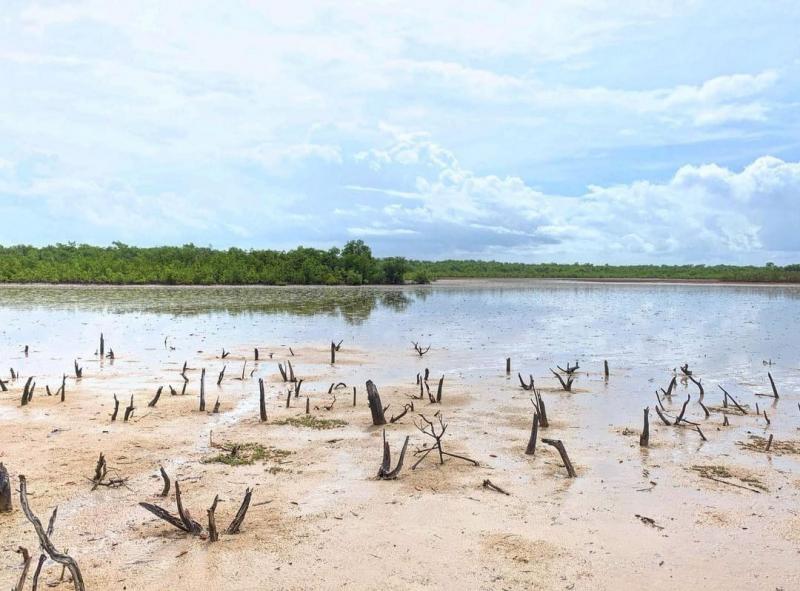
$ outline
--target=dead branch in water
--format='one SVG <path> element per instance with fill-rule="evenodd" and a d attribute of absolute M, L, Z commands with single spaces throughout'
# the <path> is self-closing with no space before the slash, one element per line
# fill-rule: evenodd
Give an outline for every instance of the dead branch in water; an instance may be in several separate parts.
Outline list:
<path fill-rule="evenodd" d="M 542 442 L 548 445 L 555 447 L 559 453 L 570 478 L 575 478 L 577 475 L 567 453 L 562 441 L 554 439 L 542 438 Z"/>
<path fill-rule="evenodd" d="M 413 403 L 408 403 L 404 404 L 403 411 L 399 415 L 395 416 L 394 415 L 390 418 L 389 422 L 393 424 L 398 421 L 402 418 L 410 411 L 414 412 L 414 407 Z"/>
<path fill-rule="evenodd" d="M 401 450 L 397 465 L 394 469 L 391 469 L 391 455 L 389 445 L 386 439 L 386 432 L 384 428 L 383 433 L 383 459 L 377 475 L 377 478 L 381 480 L 392 480 L 397 478 L 402 468 L 406 452 L 410 437 L 406 436 L 404 443 Z"/>
<path fill-rule="evenodd" d="M 558 369 L 562 372 L 567 374 L 568 375 L 572 375 L 578 368 L 579 370 L 579 364 L 577 360 L 574 366 L 570 366 L 568 362 L 566 369 L 562 368 L 561 367 L 557 365 L 557 369 Z"/>
<path fill-rule="evenodd" d="M 772 391 L 771 396 L 770 394 L 756 393 L 757 396 L 770 397 L 777 399 L 779 399 L 778 392 L 774 381 L 772 377 L 770 372 L 768 372 L 768 376 Z"/>
<path fill-rule="evenodd" d="M 699 379 L 695 379 L 692 375 L 687 375 L 688 379 L 694 383 L 699 389 L 699 396 L 701 400 L 704 395 L 704 390 L 700 380 Z"/>
<path fill-rule="evenodd" d="M 662 394 L 667 398 L 671 398 L 672 392 L 676 385 L 676 378 L 677 377 L 673 376 L 669 383 L 667 390 L 661 389 Z"/>
<path fill-rule="evenodd" d="M 518 372 L 518 377 L 521 387 L 526 391 L 530 391 L 533 387 L 533 379 L 532 375 L 529 375 L 529 383 L 526 384 L 521 375 L 522 374 Z"/>
<path fill-rule="evenodd" d="M 75 360 L 74 363 L 74 370 L 76 379 L 78 379 L 82 378 L 82 375 L 83 369 L 78 366 L 77 360 Z"/>
<path fill-rule="evenodd" d="M 720 385 L 717 385 L 724 394 L 724 398 L 723 402 L 724 406 L 727 406 L 727 400 L 730 400 L 737 408 L 740 412 L 744 415 L 748 414 L 746 410 Z"/>
<path fill-rule="evenodd" d="M 218 386 L 220 386 L 224 377 L 224 376 L 226 369 L 226 365 L 224 365 L 221 371 L 218 376 L 217 385 Z"/>
<path fill-rule="evenodd" d="M 425 355 L 431 349 L 431 345 L 430 345 L 426 348 L 423 349 L 417 342 L 412 342 L 414 349 L 418 354 L 421 357 Z"/>
<path fill-rule="evenodd" d="M 692 371 L 690 371 L 688 367 L 688 363 L 685 363 L 684 365 L 680 367 L 680 369 L 684 376 L 688 376 L 687 377 L 692 375 Z"/>
<path fill-rule="evenodd" d="M 111 421 L 115 423 L 117 416 L 119 409 L 119 401 L 116 395 L 117 394 L 113 394 L 114 404 L 114 410 L 111 416 Z"/>
<path fill-rule="evenodd" d="M 506 374 L 510 374 L 511 372 L 511 358 L 509 357 L 507 358 L 506 359 Z"/>
<path fill-rule="evenodd" d="M 564 391 L 571 392 L 573 381 L 573 377 L 569 374 L 566 383 L 559 373 L 551 369 L 551 372 L 556 376 L 560 383 Z"/>
<path fill-rule="evenodd" d="M 20 487 L 20 502 L 24 513 L 26 517 L 32 524 L 36 532 L 43 550 L 48 555 L 50 559 L 64 566 L 69 570 L 72 577 L 74 587 L 76 591 L 85 591 L 85 587 L 80 570 L 75 560 L 66 554 L 58 552 L 51 542 L 47 533 L 39 520 L 32 511 L 28 503 L 27 494 L 27 483 L 24 475 L 19 475 Z"/>

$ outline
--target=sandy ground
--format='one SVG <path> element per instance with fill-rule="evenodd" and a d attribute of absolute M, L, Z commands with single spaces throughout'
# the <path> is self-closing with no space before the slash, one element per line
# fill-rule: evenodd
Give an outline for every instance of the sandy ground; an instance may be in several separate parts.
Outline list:
<path fill-rule="evenodd" d="M 701 424 L 707 443 L 692 429 L 664 426 L 651 411 L 651 447 L 639 447 L 642 406 L 625 398 L 626 368 L 614 368 L 607 383 L 599 366 L 579 371 L 573 393 L 561 392 L 553 375 L 534 376 L 546 402 L 551 425 L 539 435 L 563 440 L 579 475 L 570 480 L 553 449 L 540 443 L 534 456 L 524 455 L 533 416 L 529 396 L 498 362 L 479 380 L 463 380 L 440 350 L 420 360 L 410 348 L 370 353 L 345 345 L 331 368 L 326 346 L 296 346 L 292 358 L 285 347 L 274 346 L 275 359 L 252 363 L 252 343 L 241 343 L 226 360 L 229 369 L 220 388 L 214 383 L 223 361 L 208 353 L 189 360 L 187 396 L 171 396 L 167 387 L 155 409 L 146 406 L 159 384 L 181 387 L 180 362 L 153 363 L 147 371 L 120 358 L 98 371 L 99 360 L 84 359 L 84 379 L 68 378 L 66 403 L 44 394 L 45 381 L 55 391 L 57 376 L 41 377 L 30 405 L 18 405 L 25 378 L 9 382 L 9 392 L 0 394 L 0 457 L 16 485 L 19 473 L 27 475 L 32 507 L 44 522 L 55 505 L 59 506 L 53 542 L 78 560 L 88 589 L 638 589 L 800 589 L 800 488 L 797 396 L 788 392 L 778 401 L 748 396 L 749 416 L 720 406 L 717 395 L 705 394 L 711 416 L 705 419 L 691 383 L 680 386 L 669 408 L 674 417 L 688 392 L 694 394 L 686 415 Z M 375 479 L 381 458 L 381 428 L 371 426 L 363 381 L 373 378 L 391 415 L 418 393 L 413 374 L 426 366 L 432 369 L 431 388 L 443 371 L 447 373 L 441 406 L 415 399 L 415 410 L 431 417 L 439 410 L 448 426 L 444 449 L 476 459 L 479 467 L 452 458 L 440 466 L 432 454 L 412 472 L 413 453 L 395 482 Z M 182 533 L 138 506 L 144 500 L 176 512 L 174 494 L 163 500 L 158 469 L 162 464 L 171 477 L 180 481 L 185 504 L 201 524 L 216 493 L 221 497 L 216 520 L 223 529 L 235 513 L 247 487 L 255 489 L 241 534 L 222 536 L 218 544 Z M 38 556 L 38 543 L 14 496 L 14 512 L 0 515 L 0 588 L 12 588 L 21 571 L 17 545 Z M 204 462 L 228 443 L 256 443 L 288 453 L 241 466 Z M 385 428 L 395 461 L 405 435 L 411 435 L 410 453 L 427 441 L 414 426 L 415 412 Z M 285 408 L 287 388 L 276 371 L 276 363 L 289 357 L 303 381 L 301 396 Z M 99 453 L 105 453 L 112 476 L 127 479 L 124 487 L 92 489 L 90 479 Z M 344 421 L 347 425 L 323 430 L 280 423 L 303 415 L 308 395 L 313 417 Z M 372 368 L 395 361 L 414 369 L 404 383 L 383 382 Z M 220 413 L 198 412 L 199 367 L 207 367 L 208 410 L 220 396 Z M 137 409 L 131 422 L 109 421 L 115 391 L 124 409 L 133 392 Z M 70 581 L 59 582 L 61 568 L 49 561 L 42 576 L 47 588 L 71 589 Z M 269 421 L 258 422 L 258 376 L 266 381 Z M 785 446 L 764 453 L 757 438 L 771 435 Z M 332 381 L 346 381 L 330 411 L 328 389 Z M 511 493 L 507 496 L 481 486 L 485 478 Z M 756 401 L 769 414 L 770 424 L 753 413 Z M 251 358 L 244 380 L 235 380 L 244 358 Z M 354 384 L 358 392 L 357 406 L 351 405 Z M 722 427 L 724 412 L 729 413 L 730 426 Z"/>

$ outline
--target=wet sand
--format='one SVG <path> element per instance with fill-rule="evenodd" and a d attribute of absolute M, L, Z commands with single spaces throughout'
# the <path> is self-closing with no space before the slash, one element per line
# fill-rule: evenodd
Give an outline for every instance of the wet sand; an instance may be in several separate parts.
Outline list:
<path fill-rule="evenodd" d="M 224 362 L 218 354 L 202 353 L 189 360 L 187 395 L 171 397 L 166 388 L 156 408 L 146 407 L 159 384 L 181 387 L 180 362 L 167 348 L 151 353 L 162 362 L 84 358 L 82 380 L 68 379 L 65 404 L 44 393 L 45 382 L 53 389 L 58 376 L 37 377 L 37 390 L 29 406 L 19 407 L 22 378 L 0 396 L 1 458 L 13 475 L 27 475 L 32 506 L 43 521 L 58 504 L 54 542 L 77 559 L 89 589 L 326 589 L 335 588 L 616 589 L 620 588 L 791 589 L 800 587 L 799 455 L 742 448 L 754 435 L 795 443 L 800 437 L 796 394 L 788 392 L 777 402 L 736 390 L 737 401 L 767 410 L 770 420 L 715 407 L 718 396 L 707 387 L 705 402 L 712 414 L 705 420 L 691 383 L 679 385 L 669 410 L 676 415 L 687 393 L 693 394 L 686 416 L 700 423 L 708 441 L 687 428 L 665 427 L 651 412 L 651 447 L 639 448 L 642 406 L 630 398 L 632 367 L 614 367 L 607 383 L 597 362 L 580 368 L 572 394 L 560 391 L 556 379 L 539 370 L 534 376 L 546 402 L 551 425 L 539 435 L 563 440 L 579 475 L 569 480 L 556 452 L 540 442 L 534 456 L 523 455 L 531 428 L 532 405 L 514 375 L 506 376 L 501 359 L 488 360 L 480 379 L 449 364 L 447 350 L 435 347 L 421 360 L 410 347 L 369 352 L 345 342 L 332 368 L 327 347 L 312 344 L 287 346 L 240 342 Z M 412 471 L 412 455 L 396 482 L 375 479 L 381 458 L 381 428 L 371 426 L 363 380 L 374 379 L 390 416 L 419 393 L 413 376 L 430 366 L 432 387 L 446 373 L 442 405 L 415 400 L 415 409 L 429 417 L 439 410 L 448 424 L 446 448 L 479 461 L 478 467 L 450 458 L 441 466 L 431 456 Z M 140 501 L 161 504 L 175 513 L 175 498 L 161 499 L 160 465 L 181 482 L 185 504 L 201 524 L 215 494 L 221 495 L 216 519 L 223 528 L 238 508 L 246 487 L 254 487 L 253 502 L 240 534 L 222 536 L 218 544 L 186 535 L 138 507 Z M 18 544 L 36 553 L 37 541 L 15 498 L 15 513 L 0 516 L 0 585 L 9 588 L 20 574 Z M 290 453 L 242 467 L 202 462 L 220 452 L 211 442 L 257 443 Z M 409 434 L 412 451 L 426 442 L 409 416 L 385 428 L 394 455 Z M 89 479 L 101 451 L 114 475 L 128 479 L 125 488 L 91 490 Z M 301 396 L 285 409 L 286 389 L 275 366 L 289 358 L 303 382 Z M 345 426 L 322 430 L 281 424 L 287 417 L 303 417 L 307 395 L 315 418 L 344 420 Z M 123 409 L 133 392 L 136 408 L 132 421 L 111 423 L 112 392 L 118 393 Z M 206 367 L 208 409 L 220 398 L 220 414 L 198 412 L 199 367 Z M 268 423 L 258 422 L 258 376 L 267 381 Z M 383 381 L 379 368 L 390 363 L 407 374 L 408 380 Z M 330 383 L 347 382 L 328 412 Z M 43 581 L 58 581 L 60 568 L 49 562 Z M 485 478 L 509 492 L 508 496 L 481 487 Z M 229 368 L 220 388 L 214 383 L 223 363 Z M 235 380 L 245 358 L 249 358 L 245 381 Z M 742 487 L 709 480 L 693 467 Z M 263 360 L 254 365 L 251 350 L 258 344 Z M 646 388 L 665 387 L 672 373 L 665 373 L 661 382 Z M 352 407 L 352 385 L 358 388 L 358 404 Z M 723 410 L 729 414 L 730 427 L 722 427 Z"/>
<path fill-rule="evenodd" d="M 0 397 L 0 457 L 16 486 L 18 474 L 26 474 L 32 507 L 44 522 L 58 505 L 54 544 L 77 558 L 89 589 L 532 589 L 800 589 L 800 430 L 798 350 L 800 290 L 791 287 L 663 286 L 501 281 L 453 283 L 423 288 L 108 288 L 18 287 L 0 290 L 0 375 L 5 381 L 10 366 L 22 374 Z M 180 481 L 185 504 L 204 526 L 207 510 L 218 493 L 217 524 L 224 529 L 235 513 L 247 487 L 253 487 L 252 503 L 241 532 L 215 542 L 188 536 L 139 507 L 139 501 L 159 504 L 176 513 L 175 497 L 161 498 L 160 466 Z M 395 462 L 405 435 L 412 436 L 405 467 L 396 481 L 378 481 L 382 429 L 371 425 L 364 382 L 374 380 L 391 417 L 418 394 L 415 374 L 431 370 L 431 389 L 445 375 L 442 405 L 414 399 L 415 411 L 385 428 Z M 20 573 L 19 544 L 38 557 L 38 542 L 15 497 L 13 514 L 0 514 L 0 587 L 11 588 Z M 539 436 L 562 439 L 578 473 L 570 480 L 554 449 L 539 442 L 535 456 L 525 455 L 534 409 L 515 372 L 533 376 L 545 400 L 550 424 Z M 653 411 L 656 388 L 664 388 L 684 361 L 701 377 L 710 418 L 704 415 L 694 384 L 680 379 L 666 410 L 674 417 L 690 393 L 686 417 L 700 425 L 707 442 L 693 429 L 663 425 Z M 418 412 L 430 417 L 439 410 L 448 426 L 444 449 L 476 459 L 478 468 L 453 458 L 439 466 L 432 455 L 412 471 L 413 451 L 429 442 L 413 425 Z M 267 457 L 248 466 L 207 462 L 232 444 L 261 444 Z M 112 476 L 126 479 L 125 487 L 90 490 L 95 461 L 104 452 Z M 289 359 L 304 382 L 290 409 L 276 364 Z M 581 361 L 572 393 L 563 392 L 548 368 Z M 345 423 L 324 431 L 285 422 L 303 417 L 308 395 L 313 418 Z M 136 410 L 130 422 L 110 422 L 114 393 L 120 400 L 120 416 L 133 393 Z M 208 411 L 220 400 L 219 414 L 198 411 L 199 374 L 205 367 Z M 258 377 L 266 381 L 268 422 L 258 421 Z M 750 411 L 746 416 L 723 406 L 719 383 Z M 650 448 L 639 447 L 643 407 L 650 406 Z M 20 407 L 20 395 L 28 375 L 38 383 L 30 405 Z M 72 589 L 49 562 L 42 583 Z M 101 359 L 95 350 L 100 330 L 117 359 Z M 66 371 L 66 402 L 45 395 L 45 384 L 55 391 Z M 770 392 L 767 370 L 774 376 L 782 397 L 776 401 L 755 395 Z M 183 362 L 189 365 L 186 396 L 170 396 L 168 384 L 181 391 Z M 334 366 L 329 363 L 329 341 L 345 339 Z M 422 359 L 412 350 L 411 340 L 432 348 Z M 330 384 L 344 382 L 330 411 Z M 481 486 L 486 478 L 511 494 L 507 496 Z M 85 369 L 81 381 L 71 376 L 74 358 Z M 155 409 L 146 406 L 160 385 L 165 389 Z M 603 380 L 603 359 L 612 366 L 609 381 Z M 512 356 L 513 374 L 505 375 L 505 357 Z M 220 388 L 215 383 L 222 366 L 228 366 Z M 352 407 L 352 386 L 358 389 L 358 406 Z M 774 439 L 770 453 L 763 451 L 770 434 Z"/>

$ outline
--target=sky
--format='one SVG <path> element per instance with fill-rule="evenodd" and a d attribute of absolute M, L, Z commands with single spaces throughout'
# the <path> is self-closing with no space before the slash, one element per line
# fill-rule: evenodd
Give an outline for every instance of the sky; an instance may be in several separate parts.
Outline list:
<path fill-rule="evenodd" d="M 299 245 L 328 248 L 360 237 L 379 255 L 430 259 L 469 258 L 527 262 L 788 264 L 800 259 L 800 3 L 793 1 L 643 0 L 473 1 L 465 0 L 206 1 L 202 0 L 33 2 L 0 0 L 0 244 L 110 243 L 288 249 Z"/>

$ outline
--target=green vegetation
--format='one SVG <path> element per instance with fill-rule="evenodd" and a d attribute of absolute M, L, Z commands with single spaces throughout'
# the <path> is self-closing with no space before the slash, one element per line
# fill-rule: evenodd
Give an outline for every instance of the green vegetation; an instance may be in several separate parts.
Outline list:
<path fill-rule="evenodd" d="M 349 241 L 344 247 L 325 250 L 301 247 L 287 251 L 229 249 L 225 251 L 195 246 L 139 248 L 116 242 L 110 247 L 64 244 L 38 248 L 30 246 L 0 247 L 0 283 L 34 283 L 207 285 L 218 284 L 236 285 L 243 284 L 282 285 L 287 284 L 357 285 L 370 284 L 398 284 L 408 281 L 420 284 L 443 278 L 515 278 L 703 280 L 757 282 L 800 282 L 800 263 L 780 267 L 768 262 L 764 267 L 720 265 L 640 265 L 624 266 L 541 263 L 532 264 L 469 260 L 410 261 L 400 257 L 374 258 L 370 248 L 362 240 Z"/>
<path fill-rule="evenodd" d="M 319 430 L 326 430 L 345 426 L 347 425 L 346 421 L 335 419 L 328 419 L 320 418 L 310 415 L 303 415 L 295 417 L 290 417 L 286 419 L 274 422 L 274 424 L 281 425 L 292 425 L 290 426 L 309 428 Z"/>
<path fill-rule="evenodd" d="M 552 263 L 532 264 L 469 260 L 445 260 L 436 262 L 420 261 L 409 261 L 412 277 L 422 274 L 430 278 L 537 278 L 598 280 L 605 279 L 704 280 L 742 282 L 800 282 L 800 263 L 781 267 L 768 262 L 764 267 L 721 265 L 633 265 L 621 266 L 581 264 L 558 264 Z"/>
<path fill-rule="evenodd" d="M 222 463 L 231 466 L 250 465 L 257 461 L 279 460 L 285 458 L 293 452 L 271 447 L 265 447 L 257 443 L 228 443 L 217 447 L 223 448 L 224 452 L 203 459 L 201 463 Z"/>
<path fill-rule="evenodd" d="M 64 244 L 39 248 L 28 246 L 0 247 L 0 282 L 43 283 L 114 284 L 179 284 L 200 285 L 223 284 L 321 284 L 326 285 L 399 284 L 409 270 L 407 261 L 399 257 L 376 259 L 367 245 L 359 240 L 349 242 L 342 248 L 323 250 L 301 247 L 285 252 L 265 250 L 244 250 L 233 248 L 223 251 L 189 245 L 178 247 L 135 248 L 118 242 L 110 247 Z"/>

